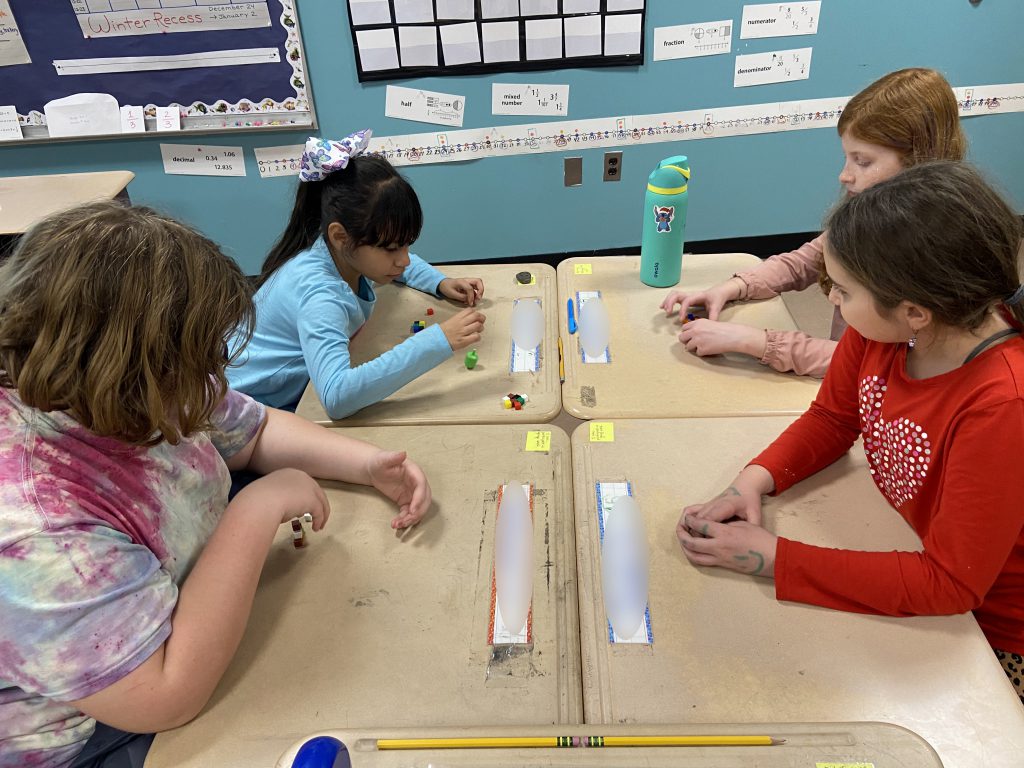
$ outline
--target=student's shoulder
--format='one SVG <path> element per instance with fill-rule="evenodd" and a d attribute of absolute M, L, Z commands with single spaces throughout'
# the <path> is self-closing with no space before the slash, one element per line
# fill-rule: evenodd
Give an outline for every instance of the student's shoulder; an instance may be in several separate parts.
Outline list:
<path fill-rule="evenodd" d="M 1019 336 L 1002 343 L 992 351 L 991 361 L 995 369 L 1004 373 L 996 379 L 1002 384 L 1001 388 L 1005 397 L 1015 399 L 1024 402 L 1024 336 Z"/>

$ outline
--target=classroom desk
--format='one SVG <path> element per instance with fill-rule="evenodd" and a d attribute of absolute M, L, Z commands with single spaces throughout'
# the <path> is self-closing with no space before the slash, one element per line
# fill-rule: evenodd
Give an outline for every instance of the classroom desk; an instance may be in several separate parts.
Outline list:
<path fill-rule="evenodd" d="M 639 255 L 566 259 L 557 268 L 559 296 L 559 327 L 565 354 L 565 381 L 562 391 L 563 408 L 580 419 L 762 415 L 781 415 L 802 413 L 817 393 L 819 380 L 776 372 L 745 354 L 701 358 L 685 350 L 676 337 L 680 327 L 676 318 L 668 318 L 658 306 L 671 289 L 646 287 L 639 279 Z M 609 348 L 611 363 L 583 363 L 578 334 L 568 334 L 566 302 L 578 292 L 599 290 L 608 311 L 611 328 Z M 708 287 L 760 262 L 751 254 L 683 254 L 681 287 L 694 289 Z M 794 320 L 780 297 L 771 300 L 733 304 L 724 309 L 721 318 L 764 328 L 796 330 Z M 589 268 L 592 274 L 576 274 Z"/>
<path fill-rule="evenodd" d="M 134 178 L 134 173 L 127 171 L 100 172 L 12 177 L 0 177 L 0 235 L 15 235 L 23 233 L 35 222 L 53 213 L 87 202 L 116 198 L 124 192 L 127 186 Z"/>
<path fill-rule="evenodd" d="M 543 768 L 578 766 L 582 768 L 620 768 L 624 765 L 642 765 L 648 768 L 712 768 L 754 766 L 761 768 L 812 768 L 823 763 L 861 766 L 873 760 L 877 768 L 943 768 L 936 755 L 923 738 L 891 724 L 863 722 L 859 723 L 760 724 L 754 730 L 748 725 L 583 725 L 577 726 L 441 728 L 400 729 L 387 728 L 329 731 L 309 735 L 333 736 L 347 746 L 353 768 L 406 768 L 410 765 L 442 765 L 454 768 L 506 768 L 528 765 Z M 786 739 L 784 744 L 767 747 L 675 747 L 439 749 L 408 751 L 376 751 L 371 743 L 380 738 L 453 738 L 506 737 L 706 735 L 710 732 L 716 735 L 770 735 Z M 305 738 L 292 745 L 279 760 L 276 768 L 290 768 Z"/>
<path fill-rule="evenodd" d="M 395 507 L 369 488 L 324 482 L 333 510 L 326 530 L 318 535 L 307 530 L 308 547 L 295 550 L 288 527 L 283 525 L 266 563 L 244 639 L 205 711 L 189 725 L 157 736 L 147 759 L 146 768 L 251 768 L 271 765 L 291 743 L 318 729 L 371 727 L 383 722 L 392 727 L 493 724 L 562 725 L 582 722 L 574 535 L 572 514 L 569 439 L 562 430 L 534 425 L 356 428 L 345 432 L 384 447 L 405 449 L 425 469 L 435 502 L 427 518 L 400 539 L 388 526 Z M 534 645 L 495 649 L 487 644 L 497 491 L 503 483 L 534 483 L 535 575 L 532 614 Z M 528 429 L 551 431 L 551 452 L 525 452 Z"/>
<path fill-rule="evenodd" d="M 586 425 L 572 435 L 585 716 L 586 723 L 639 723 L 883 721 L 907 727 L 934 746 L 946 768 L 1019 768 L 1024 750 L 1024 711 L 972 615 L 898 618 L 853 614 L 775 600 L 773 582 L 718 569 L 694 567 L 683 556 L 673 530 L 683 507 L 709 499 L 726 487 L 737 471 L 792 420 L 787 417 L 614 421 L 614 442 L 590 442 Z M 822 545 L 873 550 L 920 549 L 919 539 L 872 485 L 859 444 L 840 461 L 765 505 L 767 527 L 789 537 Z M 654 645 L 609 644 L 601 589 L 595 482 L 629 481 L 645 520 L 650 549 L 649 605 Z"/>
<path fill-rule="evenodd" d="M 551 421 L 562 407 L 558 364 L 555 271 L 550 265 L 529 263 L 500 265 L 437 265 L 449 277 L 480 277 L 484 280 L 485 298 L 477 305 L 487 318 L 482 339 L 476 346 L 480 362 L 470 371 L 464 365 L 467 349 L 456 351 L 452 357 L 382 401 L 338 422 L 330 421 L 311 383 L 307 387 L 295 412 L 320 424 L 348 425 L 531 423 Z M 372 316 L 352 341 L 350 349 L 353 366 L 371 360 L 408 338 L 413 320 L 422 319 L 429 325 L 441 322 L 462 310 L 463 306 L 394 284 L 377 287 L 377 304 Z M 541 348 L 542 358 L 538 372 L 510 373 L 512 304 L 515 299 L 540 299 L 545 316 L 545 333 Z M 503 409 L 502 398 L 509 393 L 528 394 L 529 401 L 521 411 Z M 515 276 L 522 271 L 529 271 L 537 281 L 531 285 L 519 285 Z M 424 315 L 428 307 L 434 308 L 434 316 Z"/>

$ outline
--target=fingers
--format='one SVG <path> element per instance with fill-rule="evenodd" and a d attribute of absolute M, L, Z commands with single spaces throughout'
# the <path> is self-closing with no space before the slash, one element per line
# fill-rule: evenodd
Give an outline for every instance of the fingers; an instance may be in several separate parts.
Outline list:
<path fill-rule="evenodd" d="M 313 513 L 313 520 L 312 527 L 315 532 L 323 530 L 330 516 L 331 510 L 330 503 L 322 487 L 316 483 L 316 496 L 319 503 L 319 515 L 316 510 Z"/>
<path fill-rule="evenodd" d="M 707 303 L 706 307 L 708 314 L 708 320 L 717 321 L 721 312 L 724 307 L 725 303 L 723 300 L 716 299 Z"/>
<path fill-rule="evenodd" d="M 686 295 L 677 291 L 672 291 L 666 297 L 659 306 L 665 312 L 667 316 L 673 314 L 675 306 Z"/>

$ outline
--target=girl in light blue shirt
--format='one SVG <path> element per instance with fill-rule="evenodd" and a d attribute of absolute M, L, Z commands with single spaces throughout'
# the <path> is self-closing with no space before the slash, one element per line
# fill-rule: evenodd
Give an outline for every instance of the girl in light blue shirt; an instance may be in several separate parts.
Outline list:
<path fill-rule="evenodd" d="M 485 317 L 474 308 L 485 290 L 481 278 L 449 278 L 408 250 L 422 228 L 422 211 L 414 190 L 383 157 L 363 154 L 372 133 L 367 129 L 338 142 L 309 138 L 303 153 L 299 188 L 288 226 L 262 266 L 255 298 L 257 318 L 253 337 L 228 375 L 231 386 L 273 407 L 294 408 L 310 380 L 331 419 L 341 419 L 383 399 L 462 349 L 480 341 Z M 430 326 L 369 362 L 352 367 L 349 341 L 370 317 L 376 302 L 373 284 L 398 282 L 421 291 L 467 304 L 467 308 L 440 324 Z M 242 345 L 242 336 L 238 333 L 230 346 Z"/>

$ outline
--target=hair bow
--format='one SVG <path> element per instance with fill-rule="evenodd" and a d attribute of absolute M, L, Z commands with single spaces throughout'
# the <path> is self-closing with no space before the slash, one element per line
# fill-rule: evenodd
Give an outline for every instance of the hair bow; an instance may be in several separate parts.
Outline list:
<path fill-rule="evenodd" d="M 346 168 L 351 158 L 361 155 L 366 151 L 372 136 L 370 128 L 352 134 L 339 141 L 335 141 L 314 137 L 308 138 L 301 159 L 299 177 L 301 182 L 321 181 L 331 173 Z"/>

